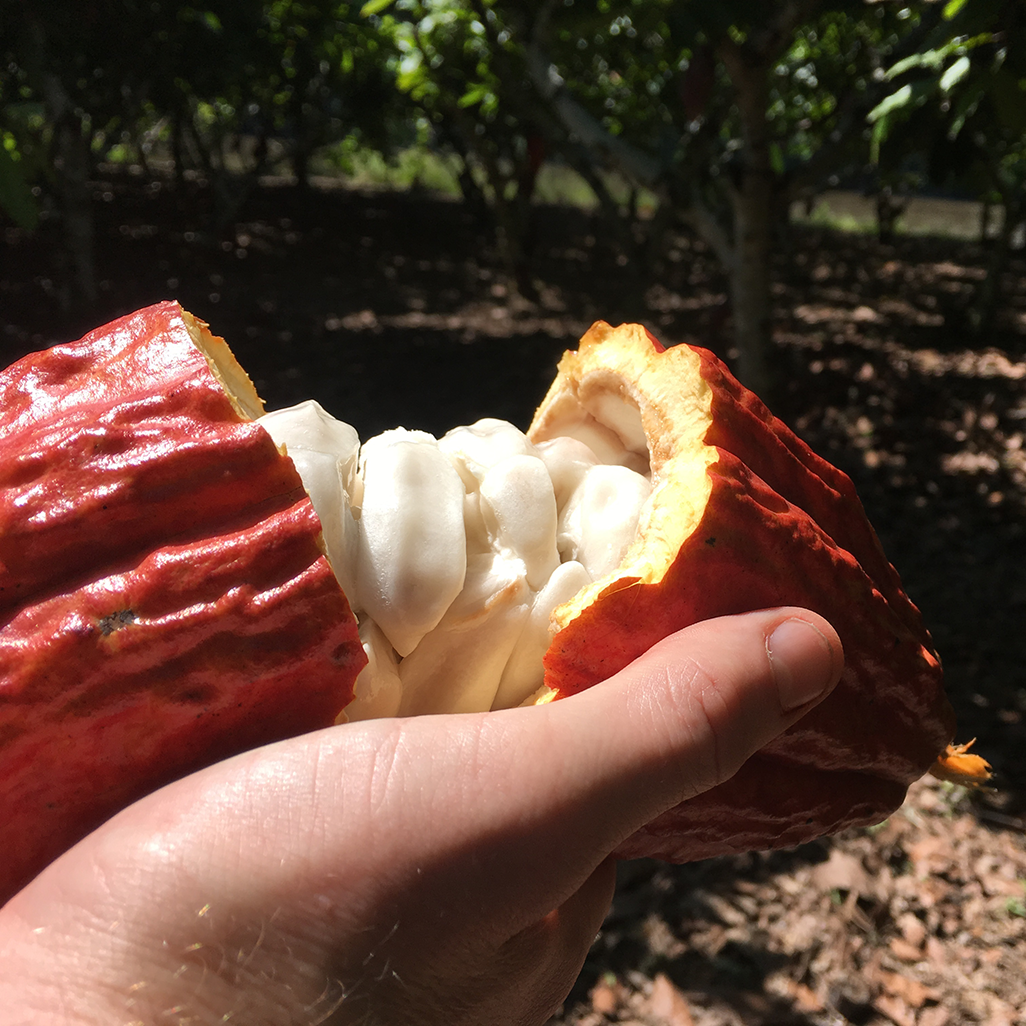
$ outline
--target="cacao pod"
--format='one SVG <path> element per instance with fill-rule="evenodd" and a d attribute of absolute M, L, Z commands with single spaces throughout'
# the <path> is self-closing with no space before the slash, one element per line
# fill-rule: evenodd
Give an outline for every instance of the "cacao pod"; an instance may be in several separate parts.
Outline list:
<path fill-rule="evenodd" d="M 721 786 L 668 812 L 629 840 L 618 854 L 679 860 L 795 844 L 844 827 L 878 821 L 899 805 L 909 783 L 927 771 L 953 737 L 953 722 L 929 634 L 885 557 L 847 476 L 813 454 L 707 351 L 683 345 L 666 350 L 640 326 L 596 324 L 564 359 L 527 435 L 494 421 L 435 440 L 399 432 L 343 460 L 309 438 L 341 435 L 321 411 L 298 430 L 269 415 L 225 343 L 170 301 L 120 319 L 72 343 L 26 358 L 0 374 L 0 784 L 9 841 L 0 880 L 0 901 L 108 815 L 171 779 L 236 752 L 359 715 L 497 707 L 563 698 L 606 679 L 664 636 L 701 619 L 786 603 L 814 608 L 837 628 L 847 656 L 843 679 L 830 697 Z M 463 569 L 429 567 L 403 594 L 371 594 L 385 571 L 360 569 L 376 509 L 375 474 L 446 477 Z M 628 538 L 614 544 L 593 526 L 608 491 L 635 491 Z M 436 699 L 432 664 L 479 667 L 490 687 Z M 511 639 L 504 650 L 483 630 L 478 652 L 459 645 L 486 614 Z M 519 487 L 538 490 L 543 528 L 518 521 Z M 580 498 L 585 464 L 612 464 L 595 499 Z M 516 537 L 521 546 L 509 559 L 474 547 L 482 539 Z M 314 483 L 312 465 L 330 466 L 346 485 Z M 436 611 L 410 611 L 426 588 Z M 382 679 L 399 688 L 386 702 L 375 690 Z M 491 446 L 488 467 L 475 465 L 480 445 Z M 574 465 L 573 490 L 554 466 Z M 325 489 L 341 494 L 341 512 L 324 499 Z M 381 506 L 386 523 L 402 513 Z"/>

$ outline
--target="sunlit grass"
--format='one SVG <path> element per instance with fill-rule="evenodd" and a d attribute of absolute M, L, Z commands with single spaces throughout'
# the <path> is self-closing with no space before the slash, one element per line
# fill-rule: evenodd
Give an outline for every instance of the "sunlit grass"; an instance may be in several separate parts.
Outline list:
<path fill-rule="evenodd" d="M 316 164 L 319 173 L 341 178 L 347 185 L 402 190 L 417 188 L 459 198 L 459 157 L 420 146 L 409 147 L 388 158 L 376 151 L 355 145 L 348 140 L 319 154 Z M 916 196 L 897 220 L 896 231 L 898 235 L 919 236 L 926 235 L 963 239 L 980 238 L 980 203 Z M 855 191 L 831 190 L 817 196 L 810 213 L 802 202 L 793 205 L 789 215 L 793 224 L 826 228 L 852 234 L 875 234 L 878 229 L 874 198 Z M 533 200 L 538 203 L 569 206 L 594 211 L 600 201 L 588 183 L 570 166 L 554 161 L 543 164 L 535 185 Z M 637 215 L 650 217 L 659 205 L 656 195 L 644 189 L 633 196 L 629 183 L 618 175 L 602 172 L 602 179 L 612 199 L 625 211 L 633 201 Z M 480 174 L 475 175 L 480 184 L 484 185 Z"/>
<path fill-rule="evenodd" d="M 898 235 L 944 237 L 963 240 L 974 240 L 980 237 L 981 206 L 978 202 L 927 197 L 914 197 L 898 219 L 895 230 Z M 844 232 L 860 234 L 876 234 L 877 222 L 874 198 L 855 191 L 832 190 L 818 196 L 811 213 L 807 213 L 804 204 L 793 204 L 791 211 L 791 220 L 794 224 L 828 228 Z M 998 217 L 991 229 L 997 230 Z"/>
<path fill-rule="evenodd" d="M 451 154 L 443 154 L 424 147 L 408 147 L 390 158 L 375 149 L 355 145 L 348 139 L 332 147 L 327 147 L 318 153 L 313 162 L 316 173 L 341 179 L 353 187 L 389 188 L 400 191 L 417 187 L 445 195 L 460 196 L 458 158 Z"/>
<path fill-rule="evenodd" d="M 425 145 L 412 145 L 387 155 L 350 137 L 319 150 L 311 160 L 311 173 L 353 188 L 373 188 L 403 191 L 418 189 L 454 198 L 462 196 L 460 185 L 461 160 L 455 153 L 433 149 Z M 895 222 L 897 235 L 943 237 L 961 240 L 979 240 L 981 229 L 981 205 L 977 202 L 915 196 Z M 811 209 L 803 202 L 793 203 L 790 212 L 791 224 L 825 228 L 851 234 L 875 234 L 878 230 L 875 197 L 852 190 L 828 190 L 814 197 Z M 572 207 L 589 211 L 599 208 L 600 200 L 586 180 L 568 165 L 554 159 L 541 165 L 532 199 L 537 203 Z M 649 190 L 632 191 L 629 181 L 618 175 L 604 171 L 598 173 L 610 197 L 625 214 L 631 209 L 640 218 L 652 217 L 659 205 L 657 196 Z M 243 135 L 225 157 L 226 169 L 238 175 L 252 170 L 255 139 Z M 271 170 L 276 174 L 290 173 L 287 146 L 279 140 L 270 140 Z M 137 171 L 138 152 L 131 147 L 116 144 L 105 156 L 106 163 L 124 163 Z M 168 162 L 166 147 L 158 146 L 150 156 L 149 167 L 162 166 Z M 474 177 L 485 193 L 489 190 L 479 167 L 474 169 Z M 1001 211 L 995 211 L 989 231 L 993 235 L 999 228 Z"/>

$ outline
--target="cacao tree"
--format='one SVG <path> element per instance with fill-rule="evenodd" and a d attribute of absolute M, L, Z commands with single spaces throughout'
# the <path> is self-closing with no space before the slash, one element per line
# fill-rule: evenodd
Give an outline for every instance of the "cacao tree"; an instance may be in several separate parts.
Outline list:
<path fill-rule="evenodd" d="M 301 185 L 306 182 L 310 158 L 316 148 L 360 126 L 368 134 L 381 131 L 396 96 L 387 40 L 352 5 L 338 0 L 271 0 L 258 6 L 213 0 L 200 4 L 172 4 L 159 0 L 118 0 L 113 3 L 56 1 L 42 5 L 7 5 L 0 35 L 0 141 L 0 206 L 29 228 L 36 212 L 29 187 L 36 184 L 62 232 L 54 251 L 64 257 L 62 299 L 68 305 L 95 298 L 91 186 L 95 166 L 116 144 L 145 161 L 148 139 L 166 138 L 180 185 L 186 168 L 198 168 L 213 189 L 212 229 L 231 220 L 256 177 L 267 166 L 268 138 L 275 137 L 290 157 Z"/>
<path fill-rule="evenodd" d="M 239 39 L 247 38 L 250 27 L 243 10 L 233 23 L 233 5 L 222 3 L 223 10 L 121 0 L 117 4 L 56 2 L 43 5 L 21 5 L 6 11 L 1 48 L 5 59 L 0 69 L 1 125 L 13 151 L 29 158 L 19 164 L 33 168 L 33 183 L 40 187 L 43 205 L 50 208 L 61 234 L 53 249 L 60 257 L 61 299 L 65 306 L 91 303 L 96 296 L 91 185 L 95 164 L 116 144 L 136 140 L 140 131 L 167 117 L 173 122 L 178 109 L 172 99 L 183 92 L 182 83 L 189 81 L 192 96 L 215 74 L 224 75 L 245 52 L 218 60 L 214 57 L 226 22 L 237 26 Z"/>
<path fill-rule="evenodd" d="M 92 215 L 88 184 L 92 162 L 92 144 L 98 135 L 115 129 L 123 116 L 123 108 L 118 107 L 97 52 L 98 28 L 105 18 L 95 5 L 86 5 L 74 12 L 70 4 L 56 3 L 44 9 L 25 6 L 14 15 L 5 17 L 3 37 L 4 76 L 0 86 L 4 100 L 4 135 L 9 141 L 9 154 L 38 153 L 37 170 L 49 170 L 50 195 L 63 233 L 59 250 L 65 257 L 65 286 L 60 297 L 65 306 L 75 299 L 91 302 L 97 294 L 93 262 Z M 24 164 L 20 159 L 15 169 L 7 169 L 17 191 L 17 179 L 23 179 Z M 23 117 L 26 105 L 37 108 L 33 118 Z"/>
<path fill-rule="evenodd" d="M 394 80 L 396 57 L 389 38 L 373 20 L 358 17 L 356 5 L 336 0 L 275 0 L 264 7 L 257 32 L 258 66 L 252 81 L 249 116 L 257 121 L 263 133 L 275 134 L 284 142 L 300 189 L 308 185 L 311 159 L 317 150 L 356 130 L 371 144 L 383 145 L 396 103 Z"/>
<path fill-rule="evenodd" d="M 509 151 L 530 127 L 544 136 L 545 146 L 583 174 L 616 224 L 615 207 L 604 184 L 609 172 L 656 195 L 660 211 L 655 230 L 679 219 L 697 231 L 720 259 L 729 277 L 737 367 L 747 383 L 767 393 L 778 371 L 771 356 L 771 269 L 778 229 L 795 197 L 824 186 L 831 176 L 865 163 L 865 116 L 886 92 L 879 80 L 887 66 L 916 48 L 940 13 L 907 11 L 859 0 L 797 0 L 778 6 L 738 0 L 712 5 L 626 0 L 548 0 L 540 5 L 520 0 L 378 0 L 364 7 L 414 24 L 408 31 L 418 54 L 399 78 L 441 125 L 482 147 L 497 132 Z M 515 191 L 493 172 L 490 192 L 498 210 Z"/>
<path fill-rule="evenodd" d="M 1021 4 L 999 0 L 951 0 L 942 7 L 942 16 L 919 51 L 891 65 L 886 72 L 887 94 L 868 116 L 872 125 L 871 160 L 886 173 L 893 174 L 908 162 L 911 154 L 927 154 L 927 174 L 933 183 L 982 200 L 986 212 L 997 206 L 1002 222 L 991 240 L 987 217 L 981 227 L 982 240 L 991 248 L 988 270 L 970 305 L 950 313 L 972 332 L 985 335 L 992 328 L 1000 296 L 1000 284 L 1016 236 L 1026 225 L 1026 13 Z"/>
<path fill-rule="evenodd" d="M 530 200 L 548 142 L 538 122 L 547 116 L 542 103 L 529 87 L 524 89 L 522 61 L 509 31 L 503 27 L 490 5 L 461 0 L 403 0 L 366 4 L 364 10 L 371 18 L 380 10 L 382 30 L 391 35 L 401 59 L 397 83 L 432 132 L 432 142 L 458 157 L 460 187 L 467 205 L 477 214 L 492 219 L 501 256 L 521 291 L 531 291 L 529 261 L 531 246 Z"/>
<path fill-rule="evenodd" d="M 935 16 L 856 2 L 826 3 L 804 0 L 774 6 L 742 0 L 714 5 L 573 1 L 569 4 L 545 3 L 533 17 L 520 12 L 527 64 L 538 90 L 546 96 L 567 130 L 585 140 L 595 157 L 656 192 L 664 206 L 701 233 L 728 273 L 738 371 L 747 383 L 763 392 L 771 392 L 778 372 L 771 355 L 771 276 L 775 226 L 786 219 L 791 201 L 804 191 L 823 188 L 831 176 L 857 167 L 864 134 L 864 117 L 880 96 L 879 75 L 898 55 L 914 51 Z"/>

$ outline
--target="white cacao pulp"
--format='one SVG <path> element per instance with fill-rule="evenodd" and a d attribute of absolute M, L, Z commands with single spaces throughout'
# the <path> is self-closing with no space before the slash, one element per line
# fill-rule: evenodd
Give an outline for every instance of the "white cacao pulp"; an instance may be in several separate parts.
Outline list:
<path fill-rule="evenodd" d="M 639 523 L 652 492 L 645 436 L 636 406 L 610 398 L 616 405 L 573 426 L 572 434 L 534 444 L 514 425 L 492 418 L 454 429 L 439 440 L 424 432 L 394 429 L 360 444 L 356 431 L 312 401 L 262 416 L 261 423 L 294 462 L 323 525 L 325 552 L 357 618 L 368 664 L 357 679 L 355 700 L 345 709 L 345 719 L 510 708 L 529 700 L 543 685 L 542 658 L 551 641 L 552 611 L 617 568 L 637 535 Z"/>

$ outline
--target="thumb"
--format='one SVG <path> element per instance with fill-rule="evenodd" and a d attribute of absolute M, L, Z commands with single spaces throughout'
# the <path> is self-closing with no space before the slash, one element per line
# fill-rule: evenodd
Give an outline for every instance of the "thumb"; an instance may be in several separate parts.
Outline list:
<path fill-rule="evenodd" d="M 509 762 L 507 771 L 517 787 L 506 789 L 501 807 L 484 791 L 479 797 L 531 844 L 510 843 L 510 832 L 495 829 L 504 846 L 493 854 L 510 880 L 523 873 L 525 889 L 510 887 L 510 892 L 534 891 L 539 908 L 522 910 L 525 918 L 557 905 L 567 895 L 559 887 L 575 887 L 626 838 L 666 810 L 730 778 L 746 760 L 802 716 L 835 686 L 843 666 L 842 646 L 835 632 L 822 617 L 803 609 L 783 608 L 706 621 L 669 637 L 606 682 L 572 698 L 538 709 L 515 710 L 483 720 L 480 745 Z M 538 887 L 539 880 L 550 880 L 555 890 Z"/>
<path fill-rule="evenodd" d="M 800 718 L 835 686 L 844 664 L 841 642 L 824 618 L 805 610 L 784 608 L 702 622 L 671 636 L 598 688 L 591 689 L 576 700 L 551 705 L 552 730 L 575 740 L 563 749 L 563 758 L 576 764 L 576 784 L 583 790 L 574 801 L 599 829 L 607 828 L 614 845 L 662 812 L 731 778 L 745 761 Z M 598 752 L 594 738 L 605 739 Z"/>

